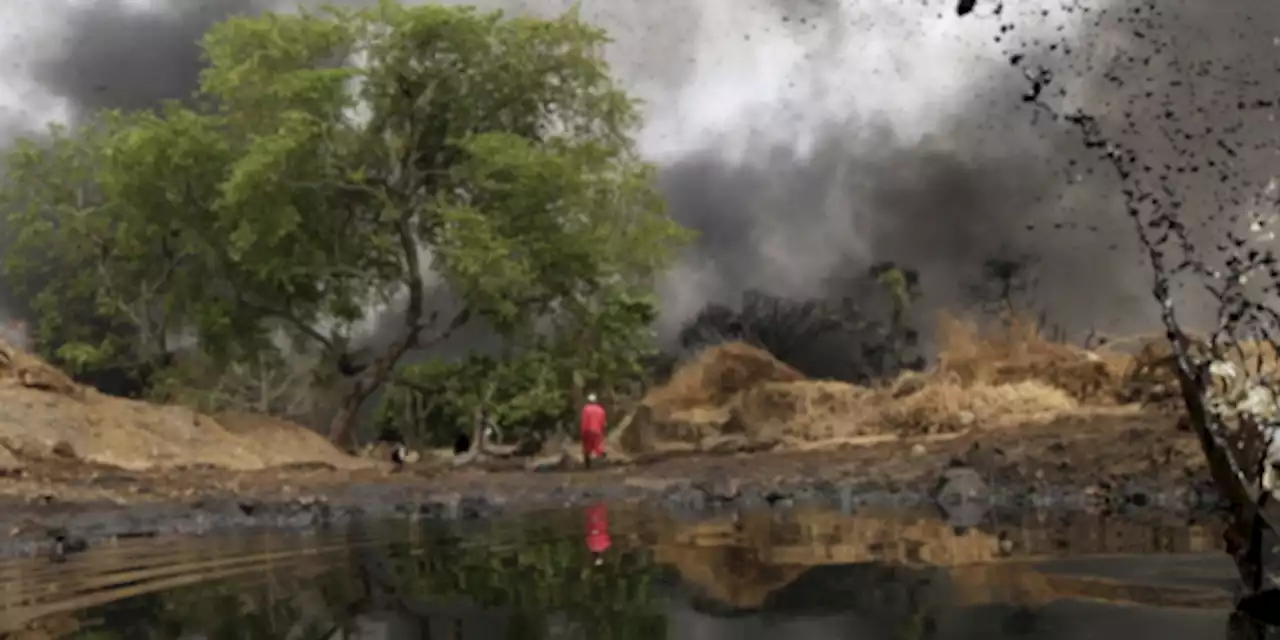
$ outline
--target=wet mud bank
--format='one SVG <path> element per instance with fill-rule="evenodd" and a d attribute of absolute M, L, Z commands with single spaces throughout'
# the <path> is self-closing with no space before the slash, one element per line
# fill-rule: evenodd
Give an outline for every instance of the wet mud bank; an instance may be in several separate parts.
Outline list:
<path fill-rule="evenodd" d="M 364 482 L 297 498 L 214 496 L 183 502 L 29 504 L 25 501 L 0 502 L 0 528 L 8 534 L 0 544 L 0 556 L 20 556 L 48 553 L 57 537 L 85 541 L 91 546 L 116 538 L 174 535 L 215 535 L 254 529 L 323 529 L 392 520 L 478 521 L 511 518 L 547 510 L 579 507 L 597 504 L 659 511 L 671 518 L 696 520 L 735 511 L 822 509 L 848 513 L 864 509 L 931 510 L 956 528 L 978 528 L 1000 518 L 1048 517 L 1070 518 L 1107 516 L 1140 520 L 1185 520 L 1187 524 L 1220 521 L 1223 507 L 1213 486 L 1206 481 L 1173 486 L 1156 478 L 1135 478 L 1084 485 L 1049 484 L 1031 479 L 986 476 L 971 467 L 955 466 L 909 483 L 861 478 L 812 478 L 738 479 L 723 477 L 665 481 L 620 475 L 571 474 L 576 482 L 557 482 L 555 477 L 532 478 L 523 483 L 493 482 L 458 487 Z"/>
<path fill-rule="evenodd" d="M 1172 418 L 1133 416 L 1104 420 L 1088 417 L 1011 430 L 980 432 L 926 444 L 908 441 L 833 450 L 714 455 L 695 454 L 596 469 L 537 472 L 460 469 L 446 471 L 371 469 L 291 468 L 239 473 L 196 468 L 155 474 L 33 463 L 21 478 L 0 478 L 0 556 L 44 553 L 56 535 L 94 541 L 123 536 L 218 533 L 250 528 L 320 529 L 383 520 L 481 521 L 598 503 L 658 510 L 672 517 L 696 519 L 737 510 L 826 509 L 849 512 L 861 509 L 930 509 L 957 527 L 978 527 L 994 514 L 1051 513 L 1082 517 L 1160 518 L 1167 522 L 1219 520 L 1222 506 L 1193 435 L 1177 428 Z"/>

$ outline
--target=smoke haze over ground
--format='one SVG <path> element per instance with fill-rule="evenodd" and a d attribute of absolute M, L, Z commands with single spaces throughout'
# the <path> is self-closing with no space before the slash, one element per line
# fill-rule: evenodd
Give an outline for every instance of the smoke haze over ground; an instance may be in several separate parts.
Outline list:
<path fill-rule="evenodd" d="M 609 56 L 629 87 L 647 102 L 648 123 L 641 137 L 643 150 L 663 166 L 662 185 L 677 218 L 701 232 L 701 238 L 663 285 L 665 334 L 710 300 L 735 301 L 742 290 L 755 287 L 786 294 L 821 294 L 874 261 L 891 260 L 920 269 L 925 301 L 931 308 L 960 306 L 984 258 L 1021 254 L 1038 255 L 1041 273 L 1035 301 L 1052 320 L 1077 333 L 1093 328 L 1122 333 L 1148 329 L 1155 321 L 1147 268 L 1122 209 L 1114 178 L 1090 160 L 1074 131 L 1045 117 L 1020 100 L 1029 83 L 1006 59 L 1014 51 L 1053 60 L 1068 104 L 1085 104 L 1120 128 L 1119 111 L 1185 110 L 1200 154 L 1221 153 L 1216 137 L 1241 115 L 1208 105 L 1211 96 L 1236 93 L 1248 77 L 1274 82 L 1246 89 L 1277 96 L 1273 75 L 1280 62 L 1272 26 L 1280 23 L 1280 5 L 1266 0 L 1233 0 L 1230 4 L 1163 0 L 1159 28 L 1139 32 L 1125 19 L 1139 0 L 1096 0 L 1090 11 L 1058 9 L 1058 3 L 1024 2 L 1000 16 L 991 15 L 995 3 L 980 0 L 976 15 L 957 19 L 952 0 L 705 0 L 600 0 L 583 4 L 583 16 L 609 29 L 616 41 Z M 195 40 L 211 23 L 230 14 L 268 9 L 268 0 L 48 1 L 0 8 L 7 62 L 0 94 L 0 137 L 37 129 L 48 118 L 70 120 L 101 107 L 142 107 L 192 92 L 199 63 Z M 1275 146 L 1255 151 L 1240 150 L 1230 161 L 1257 176 L 1271 175 Z M 1174 52 L 1184 58 L 1211 58 L 1232 71 L 1195 76 L 1171 59 Z M 1268 140 L 1275 125 L 1271 110 L 1253 110 L 1248 130 L 1233 135 Z M 483 6 L 550 13 L 565 10 L 568 1 L 482 2 Z M 1196 217 L 1205 223 L 1220 199 L 1212 179 L 1189 184 L 1202 197 Z M 1174 163 L 1175 158 L 1154 127 L 1127 134 Z M 1015 27 L 996 43 L 1002 22 Z"/>

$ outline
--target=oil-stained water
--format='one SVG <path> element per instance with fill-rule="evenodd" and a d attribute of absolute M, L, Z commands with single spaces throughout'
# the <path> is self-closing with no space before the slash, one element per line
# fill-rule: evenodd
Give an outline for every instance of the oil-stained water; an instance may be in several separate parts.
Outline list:
<path fill-rule="evenodd" d="M 1167 640 L 1241 638 L 1228 628 L 1235 576 L 1214 526 L 1135 522 L 1116 517 L 1082 516 L 1064 521 L 1027 516 L 966 529 L 953 527 L 931 513 L 893 512 L 846 514 L 825 512 L 749 513 L 691 522 L 599 505 L 512 521 L 463 525 L 396 523 L 308 533 L 257 533 L 215 538 L 128 539 L 98 544 L 59 563 L 46 558 L 0 558 L 0 638 L 158 639 L 162 638 L 399 639 L 533 639 L 552 638 L 676 640 L 845 639 L 1161 638 Z"/>

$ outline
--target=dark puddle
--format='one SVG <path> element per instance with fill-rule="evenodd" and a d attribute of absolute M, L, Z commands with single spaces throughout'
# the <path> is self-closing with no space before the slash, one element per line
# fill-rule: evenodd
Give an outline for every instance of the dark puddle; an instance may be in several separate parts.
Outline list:
<path fill-rule="evenodd" d="M 0 638 L 184 638 L 336 639 L 341 638 L 462 638 L 811 639 L 1161 638 L 1165 640 L 1243 638 L 1229 633 L 1234 576 L 1215 525 L 1130 520 L 1120 516 L 991 516 L 975 527 L 957 527 L 929 511 L 754 511 L 697 519 L 599 505 L 496 521 L 361 524 L 308 533 L 271 531 L 222 536 L 132 538 L 97 544 L 58 563 L 46 557 L 0 558 Z"/>

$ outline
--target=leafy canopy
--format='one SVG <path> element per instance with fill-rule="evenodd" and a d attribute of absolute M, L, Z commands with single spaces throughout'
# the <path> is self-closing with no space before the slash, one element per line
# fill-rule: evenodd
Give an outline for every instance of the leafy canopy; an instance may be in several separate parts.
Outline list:
<path fill-rule="evenodd" d="M 595 321 L 652 293 L 652 280 L 686 236 L 666 214 L 653 182 L 653 168 L 638 157 L 630 136 L 638 121 L 636 105 L 616 84 L 600 54 L 607 36 L 570 12 L 554 20 L 511 18 L 470 8 L 386 3 L 362 11 L 339 9 L 232 19 L 215 26 L 202 41 L 208 64 L 195 99 L 148 113 L 105 112 L 81 130 L 54 129 L 47 140 L 26 142 L 10 153 L 0 202 L 10 213 L 5 275 L 33 300 L 41 347 L 47 353 L 86 368 L 150 362 L 193 342 L 218 363 L 257 358 L 261 350 L 305 349 L 336 358 L 347 348 L 353 323 L 378 304 L 405 308 L 399 333 L 344 402 L 357 404 L 390 378 L 400 357 L 479 315 L 515 345 L 561 344 L 571 335 L 613 352 L 600 363 L 573 363 L 608 378 L 627 365 L 649 311 L 606 329 Z M 446 292 L 457 304 L 440 304 Z"/>
<path fill-rule="evenodd" d="M 589 388 L 614 397 L 630 394 L 646 378 L 646 358 L 652 355 L 653 342 L 648 330 L 655 319 L 656 309 L 651 297 L 605 296 L 599 305 L 556 315 L 559 325 L 549 333 L 521 343 L 521 350 L 506 358 L 475 356 L 455 362 L 431 361 L 404 367 L 395 387 L 382 400 L 376 418 L 381 427 L 395 427 L 412 442 L 436 446 L 449 446 L 456 435 L 472 429 L 475 407 L 488 406 L 490 420 L 501 427 L 504 436 L 520 439 L 545 435 L 572 424 L 579 399 L 574 393 Z"/>

